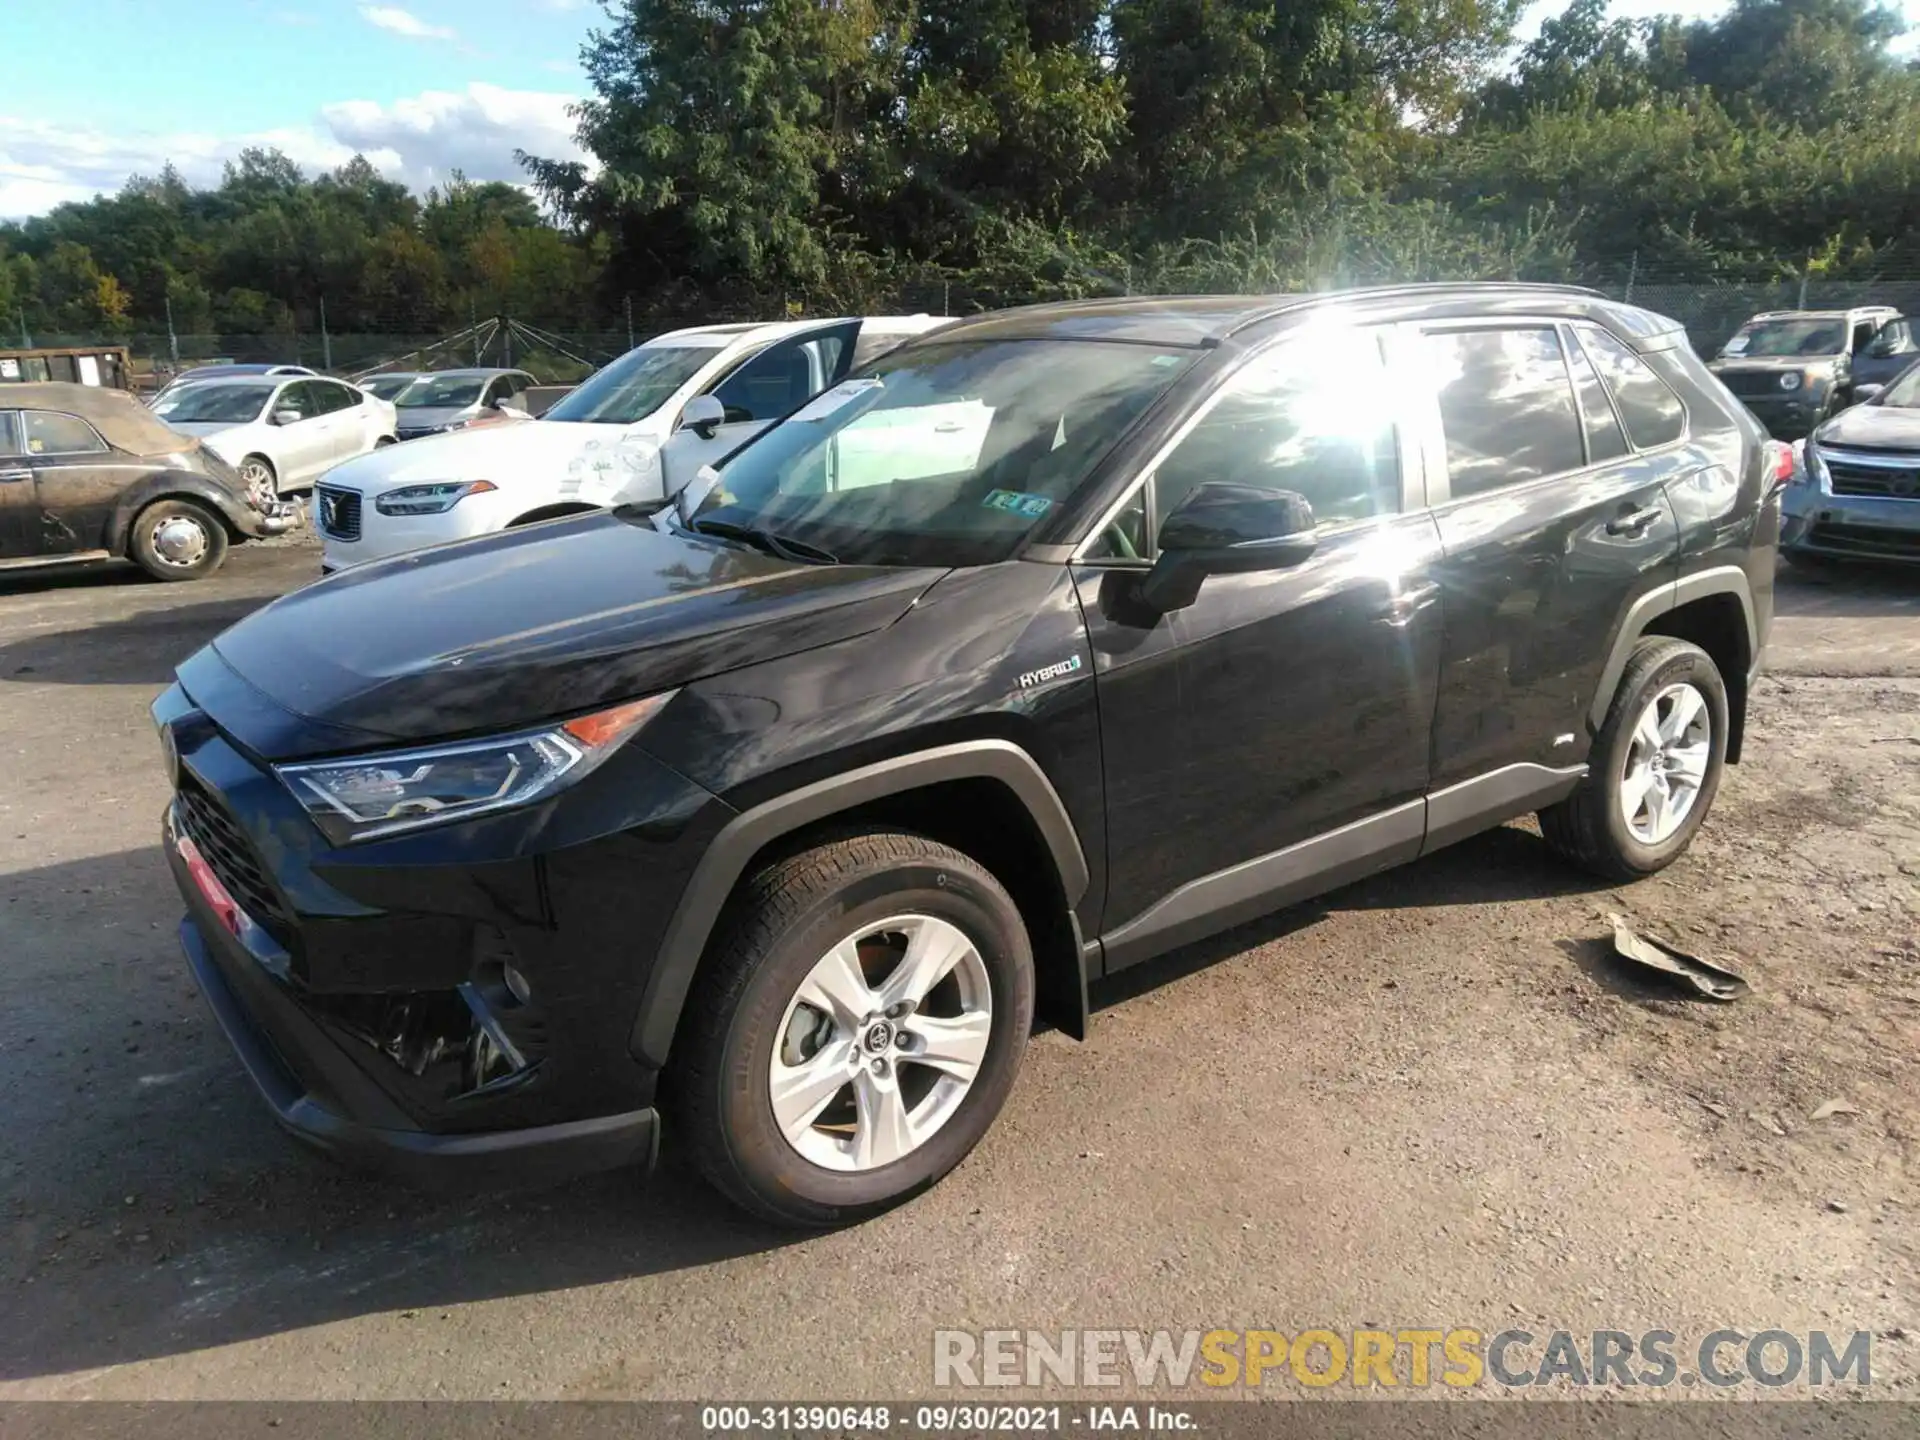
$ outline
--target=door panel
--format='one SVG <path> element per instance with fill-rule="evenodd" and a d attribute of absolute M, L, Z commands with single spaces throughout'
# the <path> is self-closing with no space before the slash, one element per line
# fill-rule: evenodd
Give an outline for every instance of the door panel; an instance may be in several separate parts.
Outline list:
<path fill-rule="evenodd" d="M 0 561 L 29 558 L 39 554 L 37 517 L 38 509 L 33 473 L 26 461 L 17 412 L 0 409 Z"/>
<path fill-rule="evenodd" d="M 1309 559 L 1288 569 L 1206 578 L 1193 605 L 1160 617 L 1142 612 L 1137 599 L 1142 563 L 1086 563 L 1075 570 L 1094 656 L 1107 780 L 1109 879 L 1103 926 L 1110 968 L 1124 965 L 1269 908 L 1323 874 L 1361 873 L 1417 852 L 1441 645 L 1437 591 L 1428 573 L 1438 554 L 1437 529 L 1423 508 L 1397 514 L 1420 489 L 1417 458 L 1397 420 L 1376 337 L 1360 331 L 1345 353 L 1333 354 L 1326 336 L 1255 359 L 1157 465 L 1143 506 L 1123 505 L 1110 529 L 1137 532 L 1099 541 L 1092 553 L 1113 557 L 1152 549 L 1152 532 L 1193 485 L 1215 479 L 1294 491 L 1334 516 Z"/>
<path fill-rule="evenodd" d="M 1464 475 L 1473 492 L 1436 510 L 1443 556 L 1435 568 L 1445 621 L 1445 643 L 1433 737 L 1432 782 L 1435 790 L 1518 763 L 1560 769 L 1584 762 L 1591 741 L 1586 718 L 1620 616 L 1636 597 L 1677 576 L 1677 523 L 1662 488 L 1676 473 L 1673 452 L 1631 453 L 1588 465 L 1588 420 L 1575 398 L 1561 333 L 1550 323 L 1451 329 L 1428 334 L 1439 384 L 1437 423 L 1453 494 Z"/>
<path fill-rule="evenodd" d="M 89 423 L 76 417 L 49 411 L 23 411 L 20 416 L 28 468 L 33 472 L 32 501 L 35 554 L 54 555 L 102 549 L 108 524 L 121 492 L 149 468 L 144 462 L 112 450 Z"/>
<path fill-rule="evenodd" d="M 332 465 L 335 449 L 334 438 L 338 417 L 324 414 L 315 387 L 306 382 L 295 382 L 286 386 L 273 404 L 270 415 L 290 409 L 299 411 L 303 418 L 292 424 L 278 427 L 275 443 L 279 458 L 279 481 L 282 489 L 306 486 Z"/>

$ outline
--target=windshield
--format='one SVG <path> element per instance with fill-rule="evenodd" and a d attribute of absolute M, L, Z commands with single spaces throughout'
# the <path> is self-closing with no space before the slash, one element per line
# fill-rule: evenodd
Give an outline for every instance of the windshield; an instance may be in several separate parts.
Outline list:
<path fill-rule="evenodd" d="M 1877 395 L 1871 403 L 1899 408 L 1920 408 L 1920 364 L 1916 364 L 1903 371 Z"/>
<path fill-rule="evenodd" d="M 416 377 L 408 375 L 375 376 L 364 382 L 359 388 L 380 399 L 391 400 L 415 381 Z"/>
<path fill-rule="evenodd" d="M 1112 342 L 1027 340 L 925 344 L 890 354 L 770 429 L 729 459 L 716 486 L 696 508 L 692 522 L 762 529 L 852 563 L 963 566 L 1006 559 L 1038 521 L 1066 500 L 1125 430 L 1188 367 L 1194 352 Z"/>
<path fill-rule="evenodd" d="M 153 408 L 156 415 L 171 423 L 246 423 L 257 417 L 277 387 L 270 383 L 256 385 L 186 385 L 156 401 Z"/>
<path fill-rule="evenodd" d="M 1797 357 L 1837 355 L 1847 348 L 1847 327 L 1842 319 L 1783 319 L 1748 323 L 1727 342 L 1721 353 L 1727 357 Z"/>
<path fill-rule="evenodd" d="M 477 402 L 486 383 L 486 377 L 439 375 L 418 378 L 393 400 L 397 408 L 461 408 Z"/>
<path fill-rule="evenodd" d="M 556 403 L 543 417 L 548 420 L 611 424 L 630 424 L 651 415 L 702 367 L 721 352 L 717 348 L 644 345 L 606 366 Z"/>

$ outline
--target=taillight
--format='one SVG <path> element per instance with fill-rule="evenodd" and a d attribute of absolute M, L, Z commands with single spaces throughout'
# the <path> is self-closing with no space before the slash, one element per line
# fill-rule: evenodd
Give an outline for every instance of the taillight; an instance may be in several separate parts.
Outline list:
<path fill-rule="evenodd" d="M 1796 470 L 1796 462 L 1792 445 L 1776 440 L 1769 440 L 1765 443 L 1768 460 L 1768 471 L 1774 488 L 1783 487 L 1791 482 Z"/>

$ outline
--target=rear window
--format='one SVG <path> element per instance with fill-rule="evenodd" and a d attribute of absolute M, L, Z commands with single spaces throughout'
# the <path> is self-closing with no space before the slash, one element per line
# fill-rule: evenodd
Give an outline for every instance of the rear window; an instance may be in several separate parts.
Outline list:
<path fill-rule="evenodd" d="M 1439 332 L 1430 336 L 1452 494 L 1457 499 L 1581 468 L 1586 464 L 1583 430 L 1557 332 L 1550 327 L 1525 327 Z"/>
<path fill-rule="evenodd" d="M 1669 444 L 1681 438 L 1685 430 L 1685 408 L 1679 397 L 1653 370 L 1646 361 L 1611 334 L 1597 326 L 1583 323 L 1575 327 L 1582 343 L 1614 397 L 1629 436 L 1637 447 L 1644 449 Z"/>

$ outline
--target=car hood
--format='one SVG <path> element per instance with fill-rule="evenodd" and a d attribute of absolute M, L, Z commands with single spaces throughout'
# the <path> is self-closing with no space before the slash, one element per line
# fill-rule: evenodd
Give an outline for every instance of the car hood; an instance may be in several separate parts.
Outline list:
<path fill-rule="evenodd" d="M 271 760 L 364 744 L 420 740 L 511 729 L 651 694 L 736 668 L 856 637 L 895 622 L 945 570 L 793 564 L 707 538 L 658 533 L 644 522 L 604 512 L 435 548 L 351 569 L 282 598 L 219 635 L 210 648 L 253 690 L 316 725 L 304 740 L 298 727 L 267 725 L 235 737 Z M 191 693 L 194 660 L 181 673 Z"/>
<path fill-rule="evenodd" d="M 1920 450 L 1920 411 L 1888 405 L 1868 404 L 1847 409 L 1818 428 L 1814 438 L 1821 445 L 1856 446 L 1873 449 Z"/>
<path fill-rule="evenodd" d="M 658 455 L 658 438 L 643 428 L 534 420 L 477 426 L 385 447 L 337 466 L 327 474 L 327 483 L 374 494 L 399 485 L 440 481 L 485 479 L 504 486 L 517 480 L 558 483 L 573 475 L 611 467 L 619 460 Z M 401 425 L 412 424 L 405 417 L 416 412 L 402 412 Z"/>

